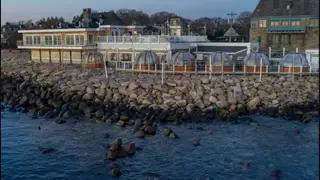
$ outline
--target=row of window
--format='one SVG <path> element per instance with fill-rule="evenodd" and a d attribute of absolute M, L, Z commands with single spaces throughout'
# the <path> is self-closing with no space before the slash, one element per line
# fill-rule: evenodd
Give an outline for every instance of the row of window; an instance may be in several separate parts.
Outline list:
<path fill-rule="evenodd" d="M 272 35 L 272 43 L 275 44 L 280 44 L 278 43 L 285 44 L 296 44 L 297 39 L 297 35 L 293 34 L 287 35 L 289 34 L 285 34 L 279 35 L 280 34 L 276 34 Z"/>
<path fill-rule="evenodd" d="M 270 26 L 301 26 L 301 21 L 299 20 L 280 20 L 271 20 L 270 22 Z M 255 22 L 258 22 L 258 27 L 261 28 L 265 28 L 267 27 L 268 21 L 266 20 L 259 20 L 257 21 L 252 21 L 251 25 L 253 29 L 254 28 L 257 28 L 257 23 Z M 312 27 L 318 27 L 319 25 L 319 19 L 310 19 L 309 22 L 309 26 Z"/>
<path fill-rule="evenodd" d="M 65 44 L 68 45 L 85 45 L 84 35 L 66 35 L 65 38 Z M 62 39 L 61 40 L 61 35 L 45 35 L 44 38 L 44 44 L 47 45 L 61 45 Z M 26 36 L 25 39 L 25 44 L 28 45 L 41 45 L 40 36 L 35 35 L 37 36 Z M 94 36 L 93 34 L 89 34 L 88 37 L 88 44 L 94 44 Z"/>

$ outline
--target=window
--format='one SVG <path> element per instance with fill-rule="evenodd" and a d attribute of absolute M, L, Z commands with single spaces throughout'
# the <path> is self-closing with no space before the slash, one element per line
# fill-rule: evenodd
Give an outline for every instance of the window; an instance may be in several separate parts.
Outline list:
<path fill-rule="evenodd" d="M 310 19 L 309 24 L 310 27 L 319 27 L 319 19 Z"/>
<path fill-rule="evenodd" d="M 256 28 L 256 21 L 252 21 L 251 24 L 251 28 Z"/>
<path fill-rule="evenodd" d="M 32 36 L 26 36 L 25 39 L 25 44 L 28 45 L 32 45 Z"/>
<path fill-rule="evenodd" d="M 292 20 L 291 23 L 292 26 L 300 26 L 300 20 Z"/>
<path fill-rule="evenodd" d="M 267 27 L 267 20 L 260 20 L 259 22 L 259 26 L 260 28 L 264 28 Z"/>
<path fill-rule="evenodd" d="M 279 35 L 275 34 L 273 35 L 272 36 L 272 42 L 275 43 L 279 43 Z"/>
<path fill-rule="evenodd" d="M 280 25 L 279 21 L 271 21 L 270 24 L 270 26 L 279 26 Z"/>
<path fill-rule="evenodd" d="M 261 36 L 258 36 L 258 43 L 261 43 L 262 40 Z"/>
<path fill-rule="evenodd" d="M 75 35 L 75 44 L 78 45 L 84 45 L 84 35 Z"/>
<path fill-rule="evenodd" d="M 88 37 L 88 44 L 90 45 L 94 44 L 94 35 L 93 34 L 89 34 Z M 117 35 L 117 34 L 116 33 L 116 35 Z"/>
<path fill-rule="evenodd" d="M 290 37 L 290 44 L 296 44 L 296 35 L 295 34 L 291 34 Z"/>
<path fill-rule="evenodd" d="M 66 45 L 74 45 L 74 35 L 66 35 Z"/>
<path fill-rule="evenodd" d="M 48 36 L 44 36 L 45 38 L 45 45 L 52 45 L 52 41 L 53 43 L 52 39 L 52 35 Z"/>
<path fill-rule="evenodd" d="M 59 35 L 54 35 L 53 38 L 53 45 L 61 45 L 61 36 Z"/>
<path fill-rule="evenodd" d="M 33 36 L 33 44 L 36 45 L 40 45 L 40 36 Z"/>
<path fill-rule="evenodd" d="M 282 26 L 289 26 L 289 21 L 288 20 L 284 20 L 283 22 L 282 20 Z"/>
<path fill-rule="evenodd" d="M 289 42 L 289 35 L 281 35 L 281 43 L 284 44 L 288 44 Z"/>

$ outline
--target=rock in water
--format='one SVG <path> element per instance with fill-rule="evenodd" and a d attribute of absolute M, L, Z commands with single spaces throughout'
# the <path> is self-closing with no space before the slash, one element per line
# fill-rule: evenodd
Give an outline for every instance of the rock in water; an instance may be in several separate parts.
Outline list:
<path fill-rule="evenodd" d="M 66 123 L 66 120 L 62 119 L 59 119 L 54 122 L 58 124 L 62 124 Z"/>
<path fill-rule="evenodd" d="M 163 133 L 165 136 L 169 136 L 172 131 L 171 129 L 165 129 L 164 128 Z"/>
<path fill-rule="evenodd" d="M 140 130 L 141 131 L 138 131 L 135 133 L 134 134 L 135 137 L 140 138 L 144 138 L 145 136 L 145 135 L 144 131 Z"/>
<path fill-rule="evenodd" d="M 56 151 L 52 148 L 39 148 L 41 153 L 44 154 L 50 153 Z"/>
<path fill-rule="evenodd" d="M 171 132 L 169 136 L 169 137 L 173 139 L 177 139 L 179 137 L 173 132 Z"/>
<path fill-rule="evenodd" d="M 109 160 L 116 160 L 117 158 L 117 153 L 113 151 L 110 150 L 109 152 L 108 150 L 107 157 Z"/>
<path fill-rule="evenodd" d="M 118 168 L 113 168 L 112 171 L 112 176 L 115 177 L 119 177 L 121 174 L 120 168 L 116 167 Z"/>
<path fill-rule="evenodd" d="M 131 144 L 127 144 L 125 150 L 126 154 L 129 156 L 131 156 L 135 154 L 136 150 L 135 144 L 133 143 L 129 143 Z"/>
<path fill-rule="evenodd" d="M 281 170 L 277 169 L 275 170 L 273 170 L 271 174 L 272 177 L 277 179 L 281 177 Z"/>
<path fill-rule="evenodd" d="M 199 146 L 201 144 L 197 141 L 194 141 L 193 144 L 195 146 Z"/>

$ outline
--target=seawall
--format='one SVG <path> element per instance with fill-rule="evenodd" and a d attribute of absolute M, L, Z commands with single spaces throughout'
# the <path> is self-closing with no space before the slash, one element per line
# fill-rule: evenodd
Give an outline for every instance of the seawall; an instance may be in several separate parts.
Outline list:
<path fill-rule="evenodd" d="M 116 123 L 120 126 L 130 125 L 137 119 L 154 122 L 171 122 L 180 123 L 186 120 L 210 120 L 217 119 L 235 121 L 237 116 L 258 113 L 270 116 L 309 122 L 309 115 L 317 115 L 313 111 L 317 110 L 319 103 L 319 78 L 315 76 L 294 77 L 290 76 L 270 76 L 264 75 L 260 83 L 259 76 L 251 75 L 242 76 L 238 75 L 232 76 L 214 76 L 209 80 L 209 76 L 199 75 L 169 75 L 165 77 L 165 84 L 161 85 L 161 75 L 147 74 L 110 72 L 108 80 L 105 76 L 103 69 L 84 69 L 69 65 L 34 64 L 29 62 L 22 57 L 11 57 L 1 61 L 2 74 L 1 79 L 1 100 L 8 104 L 11 110 L 16 111 L 23 107 L 33 110 L 35 114 L 58 119 L 84 115 L 92 122 L 99 122 Z"/>

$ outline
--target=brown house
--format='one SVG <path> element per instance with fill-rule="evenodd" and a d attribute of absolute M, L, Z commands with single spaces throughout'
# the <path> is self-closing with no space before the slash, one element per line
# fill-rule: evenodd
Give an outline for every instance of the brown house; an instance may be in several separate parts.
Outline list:
<path fill-rule="evenodd" d="M 298 47 L 300 52 L 304 52 L 306 49 L 315 48 L 319 48 L 319 0 L 260 0 L 253 14 L 251 19 L 250 42 L 259 42 L 261 51 L 267 52 L 269 47 L 271 47 L 273 52 L 278 51 L 282 51 L 283 48 L 290 52 L 295 52 Z"/>

